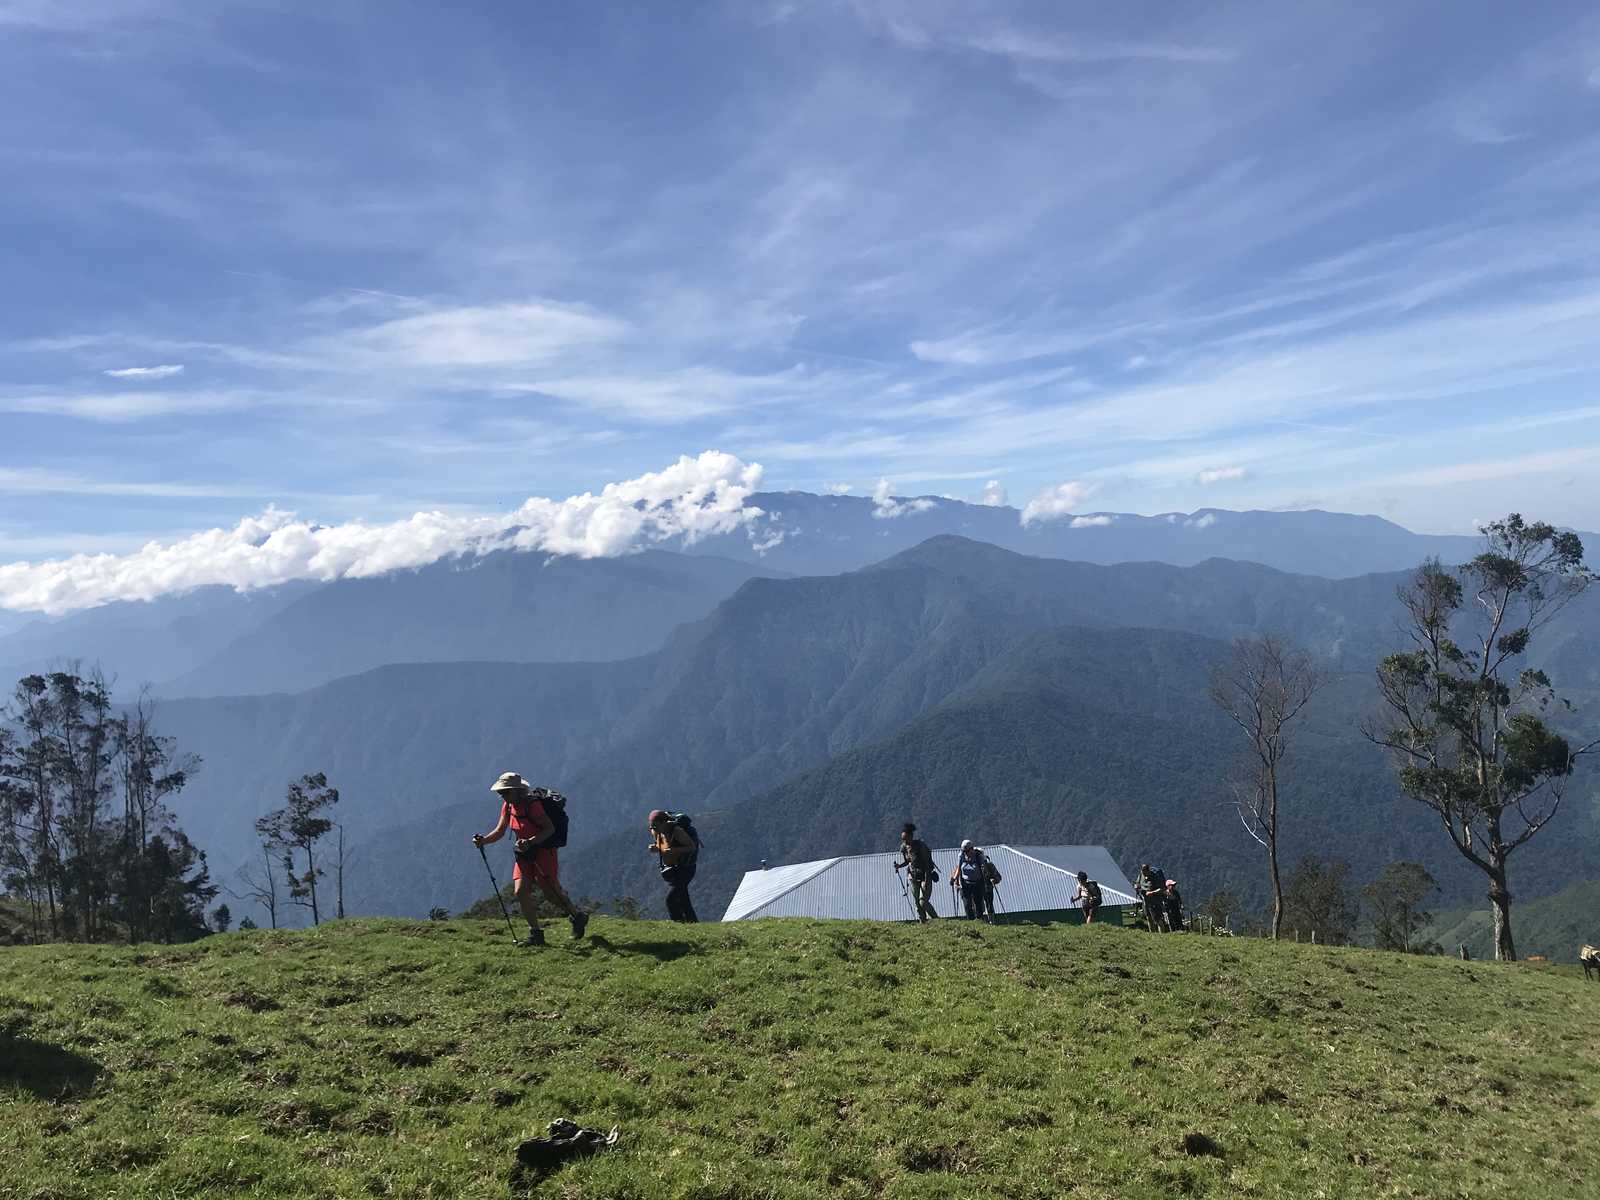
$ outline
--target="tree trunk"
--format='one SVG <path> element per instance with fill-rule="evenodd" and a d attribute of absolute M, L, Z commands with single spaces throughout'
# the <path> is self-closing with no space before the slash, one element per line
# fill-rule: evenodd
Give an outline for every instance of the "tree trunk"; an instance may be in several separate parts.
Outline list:
<path fill-rule="evenodd" d="M 308 868 L 306 878 L 308 884 L 314 927 L 320 924 L 316 886 L 316 873 L 311 846 L 307 842 L 306 847 Z"/>
<path fill-rule="evenodd" d="M 1268 800 L 1268 821 L 1266 829 L 1272 892 L 1272 912 L 1270 936 L 1274 941 L 1279 938 L 1283 914 L 1283 899 L 1277 849 L 1277 831 L 1278 803 L 1275 763 L 1269 762 L 1267 770 Z"/>
<path fill-rule="evenodd" d="M 1269 839 L 1268 847 L 1270 876 L 1272 893 L 1272 907 L 1270 937 L 1274 940 L 1279 939 L 1283 915 L 1283 905 L 1282 890 L 1275 835 Z"/>
<path fill-rule="evenodd" d="M 1508 962 L 1516 961 L 1510 914 L 1511 897 L 1507 885 L 1505 860 L 1496 847 L 1491 849 L 1490 888 L 1488 893 L 1493 912 L 1494 940 L 1494 952 L 1496 960 Z"/>

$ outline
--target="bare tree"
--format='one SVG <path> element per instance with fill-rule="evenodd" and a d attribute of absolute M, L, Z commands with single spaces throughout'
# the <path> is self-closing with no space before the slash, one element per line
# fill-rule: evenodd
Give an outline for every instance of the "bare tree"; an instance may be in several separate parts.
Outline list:
<path fill-rule="evenodd" d="M 259 869 L 248 863 L 242 864 L 236 873 L 244 888 L 241 893 L 229 889 L 229 894 L 236 899 L 253 901 L 267 911 L 271 928 L 277 929 L 279 900 L 276 876 L 273 860 L 273 846 L 263 838 L 262 851 L 262 864 Z M 256 826 L 260 831 L 260 821 Z"/>
<path fill-rule="evenodd" d="M 1209 692 L 1212 701 L 1244 734 L 1249 744 L 1239 769 L 1228 780 L 1243 827 L 1267 851 L 1272 895 L 1271 938 L 1279 937 L 1283 915 L 1283 893 L 1278 854 L 1280 823 L 1280 772 L 1289 748 L 1289 728 L 1324 682 L 1311 657 L 1277 634 L 1262 634 L 1235 640 L 1230 658 L 1212 670 Z"/>
<path fill-rule="evenodd" d="M 1413 649 L 1386 657 L 1377 669 L 1384 714 L 1364 727 L 1365 735 L 1393 753 L 1403 792 L 1437 813 L 1457 851 L 1487 876 L 1494 921 L 1495 957 L 1514 961 L 1507 859 L 1557 815 L 1565 784 L 1581 755 L 1600 747 L 1600 740 L 1575 747 L 1548 726 L 1542 716 L 1559 701 L 1544 671 L 1518 667 L 1535 636 L 1596 577 L 1584 564 L 1581 539 L 1515 514 L 1484 527 L 1485 551 L 1455 572 L 1431 560 L 1399 592 Z"/>

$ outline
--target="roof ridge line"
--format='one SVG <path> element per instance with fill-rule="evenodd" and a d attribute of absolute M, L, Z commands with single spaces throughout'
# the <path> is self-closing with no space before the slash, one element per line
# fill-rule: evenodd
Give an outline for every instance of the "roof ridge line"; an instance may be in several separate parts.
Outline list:
<path fill-rule="evenodd" d="M 1056 870 L 1075 880 L 1076 878 L 1069 870 L 1046 862 L 1013 847 L 1008 844 L 1001 844 L 1008 850 L 1049 869 Z M 1103 891 L 1109 892 L 1113 895 L 1123 897 L 1130 903 L 1138 903 L 1137 898 L 1107 885 L 1102 885 Z"/>
<path fill-rule="evenodd" d="M 784 890 L 770 897 L 758 906 L 750 910 L 745 916 L 751 916 L 781 899 L 800 887 L 815 880 L 832 869 L 842 861 L 844 856 L 838 856 L 826 861 L 826 865 L 817 871 L 805 876 Z M 869 857 L 864 855 L 850 857 Z"/>

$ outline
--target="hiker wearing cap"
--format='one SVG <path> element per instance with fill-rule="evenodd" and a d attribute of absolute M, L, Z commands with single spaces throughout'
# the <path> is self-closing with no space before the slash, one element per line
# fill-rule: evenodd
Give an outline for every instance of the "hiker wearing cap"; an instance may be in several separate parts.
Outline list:
<path fill-rule="evenodd" d="M 695 874 L 699 846 L 693 835 L 664 810 L 656 809 L 649 814 L 648 825 L 653 840 L 649 850 L 659 856 L 661 877 L 668 885 L 666 903 L 670 920 L 697 924 L 698 919 L 689 895 L 688 886 Z"/>
<path fill-rule="evenodd" d="M 1182 900 L 1175 881 L 1167 878 L 1164 887 L 1164 901 L 1165 915 L 1169 932 L 1182 932 L 1185 928 Z"/>
<path fill-rule="evenodd" d="M 1077 887 L 1071 899 L 1072 903 L 1080 904 L 1085 924 L 1091 924 L 1102 903 L 1102 894 L 1098 881 L 1090 880 L 1085 871 L 1078 871 L 1077 876 Z"/>
<path fill-rule="evenodd" d="M 519 774 L 508 772 L 501 775 L 490 788 L 502 801 L 499 821 L 491 833 L 474 835 L 473 844 L 480 847 L 497 842 L 509 829 L 513 835 L 515 848 L 513 883 L 514 894 L 529 925 L 529 936 L 520 944 L 531 947 L 545 944 L 537 919 L 536 888 L 554 905 L 568 915 L 574 939 L 583 937 L 588 918 L 572 901 L 559 882 L 557 849 L 545 842 L 556 832 L 540 798 Z"/>
<path fill-rule="evenodd" d="M 952 885 L 958 885 L 966 918 L 993 922 L 993 889 L 985 855 L 971 840 L 962 840 L 958 868 L 952 877 Z"/>
<path fill-rule="evenodd" d="M 938 876 L 931 851 L 926 842 L 915 836 L 916 826 L 908 821 L 903 827 L 901 837 L 901 857 L 892 864 L 896 872 L 907 868 L 918 919 L 922 924 L 938 915 L 931 899 L 932 888 Z"/>
<path fill-rule="evenodd" d="M 1135 892 L 1141 898 L 1149 930 L 1153 932 L 1166 932 L 1165 875 L 1144 862 L 1141 867 L 1135 886 Z"/>

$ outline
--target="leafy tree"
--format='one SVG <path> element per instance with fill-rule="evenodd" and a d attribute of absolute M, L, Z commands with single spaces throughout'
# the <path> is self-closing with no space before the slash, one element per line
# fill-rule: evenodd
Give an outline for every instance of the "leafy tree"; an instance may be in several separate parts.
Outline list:
<path fill-rule="evenodd" d="M 178 754 L 172 740 L 154 733 L 152 704 L 144 694 L 129 711 L 119 712 L 112 705 L 109 686 L 97 670 L 83 675 L 77 668 L 23 677 L 0 717 L 0 886 L 29 903 L 37 940 L 44 935 L 98 940 L 115 935 L 119 924 L 133 942 L 170 927 L 156 912 L 156 895 L 171 885 L 166 871 L 190 872 L 197 865 L 173 848 L 185 844 L 165 801 L 183 788 L 198 766 L 198 758 Z M 120 821 L 113 810 L 119 786 L 124 806 Z M 151 854 L 155 840 L 164 838 L 164 850 Z"/>
<path fill-rule="evenodd" d="M 212 923 L 218 933 L 226 933 L 231 924 L 232 915 L 228 905 L 225 903 L 218 906 L 212 914 Z"/>
<path fill-rule="evenodd" d="M 254 920 L 247 916 L 239 921 L 238 929 L 241 931 L 250 931 L 258 928 Z"/>
<path fill-rule="evenodd" d="M 1267 852 L 1272 898 L 1270 937 L 1279 937 L 1284 905 L 1278 854 L 1280 823 L 1280 774 L 1290 745 L 1289 728 L 1320 687 L 1323 679 L 1308 655 L 1276 634 L 1263 634 L 1235 640 L 1230 658 L 1213 669 L 1208 693 L 1214 704 L 1242 731 L 1249 745 L 1240 767 L 1229 780 L 1243 827 Z"/>
<path fill-rule="evenodd" d="M 1305 855 L 1300 861 L 1284 888 L 1284 913 L 1292 927 L 1325 944 L 1336 945 L 1350 943 L 1360 914 L 1348 880 L 1349 864 L 1338 860 L 1324 860 L 1315 855 Z"/>
<path fill-rule="evenodd" d="M 1413 952 L 1415 935 L 1431 921 L 1431 914 L 1421 908 L 1422 901 L 1437 888 L 1436 881 L 1421 863 L 1397 860 L 1389 864 L 1379 878 L 1362 889 L 1361 895 L 1372 918 L 1377 949 Z"/>
<path fill-rule="evenodd" d="M 166 805 L 167 799 L 183 789 L 200 765 L 198 756 L 178 754 L 174 739 L 158 736 L 154 730 L 154 705 L 147 690 L 116 720 L 117 774 L 123 801 L 122 840 L 126 849 L 119 913 L 127 928 L 130 942 L 148 937 L 154 921 L 154 896 L 163 884 L 135 866 L 146 861 L 146 851 L 153 836 L 174 829 L 172 814 Z"/>
<path fill-rule="evenodd" d="M 257 829 L 269 847 L 280 852 L 289 900 L 311 910 L 314 925 L 320 924 L 320 910 L 316 881 L 326 873 L 316 864 L 317 843 L 334 828 L 334 823 L 326 813 L 339 799 L 338 790 L 328 785 L 325 773 L 306 774 L 288 785 L 285 805 L 257 822 Z M 296 871 L 295 854 L 304 855 L 304 871 Z"/>
<path fill-rule="evenodd" d="M 1402 792 L 1436 812 L 1457 851 L 1487 876 L 1497 960 L 1515 960 L 1508 865 L 1511 854 L 1543 829 L 1559 812 L 1564 787 L 1579 757 L 1600 743 L 1575 747 L 1544 720 L 1558 699 L 1544 671 L 1518 667 L 1535 636 L 1596 577 L 1585 565 L 1581 539 L 1545 523 L 1528 523 L 1514 513 L 1485 527 L 1485 550 L 1455 572 L 1429 560 L 1399 592 L 1412 649 L 1385 657 L 1377 671 L 1384 712 L 1364 732 L 1395 756 Z"/>
<path fill-rule="evenodd" d="M 143 854 L 149 878 L 156 881 L 152 906 L 153 919 L 151 932 L 166 942 L 193 940 L 210 932 L 206 917 L 206 908 L 219 890 L 211 883 L 204 853 L 196 848 L 180 830 L 170 830 L 151 839 Z"/>

